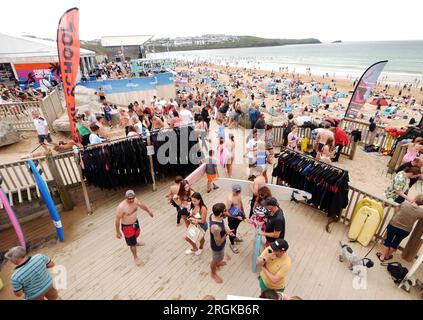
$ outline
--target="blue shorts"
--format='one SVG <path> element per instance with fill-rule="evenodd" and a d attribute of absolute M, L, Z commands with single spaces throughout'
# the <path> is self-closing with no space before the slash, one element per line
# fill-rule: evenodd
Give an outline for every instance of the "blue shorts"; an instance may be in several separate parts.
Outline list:
<path fill-rule="evenodd" d="M 390 224 L 389 224 L 387 228 L 387 235 L 385 240 L 384 243 L 385 246 L 390 248 L 397 249 L 404 238 L 406 238 L 410 233 L 410 232 L 394 226 Z"/>
<path fill-rule="evenodd" d="M 107 121 L 111 121 L 112 119 L 112 115 L 109 113 L 105 113 L 104 117 L 106 120 Z"/>

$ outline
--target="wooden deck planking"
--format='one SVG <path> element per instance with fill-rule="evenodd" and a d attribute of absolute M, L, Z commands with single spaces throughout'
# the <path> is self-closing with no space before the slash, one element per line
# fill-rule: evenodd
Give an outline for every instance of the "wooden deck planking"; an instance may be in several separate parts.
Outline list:
<path fill-rule="evenodd" d="M 104 201 L 96 202 L 95 214 L 87 217 L 84 207 L 79 206 L 72 212 L 62 213 L 66 242 L 57 244 L 51 248 L 43 248 L 38 250 L 48 255 L 58 264 L 66 265 L 68 272 L 68 289 L 60 293 L 66 299 L 200 299 L 209 294 L 224 300 L 227 294 L 235 294 L 247 296 L 257 296 L 260 292 L 256 274 L 251 273 L 251 261 L 254 233 L 250 225 L 244 223 L 239 226 L 239 234 L 245 240 L 239 244 L 240 254 L 233 254 L 227 243 L 225 258 L 228 264 L 218 272 L 225 282 L 219 286 L 210 279 L 210 235 L 206 234 L 205 250 L 201 256 L 187 256 L 183 253 L 190 246 L 181 238 L 185 231 L 185 226 L 176 227 L 176 211 L 164 200 L 172 180 L 160 181 L 157 192 L 152 193 L 150 185 L 135 189 L 140 199 L 150 207 L 156 216 L 153 220 L 144 213 L 140 214 L 141 238 L 146 241 L 146 246 L 137 248 L 144 264 L 140 267 L 135 267 L 130 253 L 123 239 L 119 241 L 115 238 L 114 221 L 117 204 L 123 199 L 122 192 L 104 191 Z M 386 271 L 378 265 L 374 255 L 378 247 L 369 255 L 376 263 L 375 267 L 369 270 L 368 290 L 354 290 L 351 285 L 353 276 L 345 263 L 338 262 L 338 241 L 346 242 L 347 227 L 341 224 L 335 224 L 330 235 L 324 231 L 326 216 L 319 211 L 304 205 L 285 201 L 281 203 L 286 216 L 286 237 L 290 244 L 289 254 L 292 259 L 292 269 L 288 276 L 286 293 L 293 295 L 298 295 L 305 299 L 411 299 L 419 297 L 416 293 L 408 294 L 396 288 Z M 55 232 L 49 216 L 22 225 L 27 238 L 45 236 Z M 206 181 L 204 177 L 193 188 L 202 193 L 210 214 L 213 203 L 226 201 L 227 191 L 217 190 L 210 193 L 205 192 Z M 18 242 L 12 230 L 1 231 L 1 246 L 6 248 Z M 12 298 L 9 281 L 5 281 L 6 287 L 0 294 L 0 299 Z M 363 256 L 371 248 L 363 248 L 357 244 L 351 244 L 356 253 Z M 4 281 L 12 272 L 9 264 L 0 272 Z M 248 198 L 244 196 L 243 201 L 247 213 L 249 208 Z M 243 173 L 239 167 L 235 176 L 241 177 Z"/>

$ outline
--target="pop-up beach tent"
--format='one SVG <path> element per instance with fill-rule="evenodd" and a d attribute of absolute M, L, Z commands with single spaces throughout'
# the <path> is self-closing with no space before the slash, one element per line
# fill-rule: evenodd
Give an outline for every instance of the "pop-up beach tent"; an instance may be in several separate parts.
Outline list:
<path fill-rule="evenodd" d="M 382 98 L 376 98 L 371 101 L 372 106 L 373 105 L 378 105 L 378 104 L 382 106 L 388 106 L 389 104 L 386 99 Z"/>
<path fill-rule="evenodd" d="M 311 96 L 309 102 L 312 105 L 318 105 L 322 102 L 321 101 L 320 97 L 316 96 Z"/>
<path fill-rule="evenodd" d="M 383 112 L 382 114 L 383 116 L 387 116 L 394 115 L 396 112 L 398 108 L 399 107 L 392 106 L 391 107 L 387 107 Z"/>

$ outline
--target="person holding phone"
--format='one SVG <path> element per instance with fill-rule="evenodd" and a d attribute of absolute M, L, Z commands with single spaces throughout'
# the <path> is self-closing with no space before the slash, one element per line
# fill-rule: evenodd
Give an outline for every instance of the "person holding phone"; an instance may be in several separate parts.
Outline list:
<path fill-rule="evenodd" d="M 232 231 L 225 224 L 223 219 L 223 215 L 226 211 L 226 207 L 224 203 L 216 203 L 212 208 L 212 214 L 209 218 L 210 232 L 210 241 L 212 253 L 212 260 L 210 264 L 211 270 L 211 276 L 214 281 L 219 284 L 223 282 L 222 278 L 217 275 L 217 268 L 222 267 L 227 264 L 224 260 L 224 253 L 226 242 L 226 236 L 235 236 Z"/>
<path fill-rule="evenodd" d="M 261 267 L 262 269 L 259 275 L 259 282 L 261 293 L 271 289 L 281 292 L 285 291 L 286 282 L 286 278 L 291 268 L 291 259 L 286 253 L 289 247 L 288 242 L 283 239 L 278 239 L 271 243 L 261 254 L 257 259 L 257 267 Z"/>

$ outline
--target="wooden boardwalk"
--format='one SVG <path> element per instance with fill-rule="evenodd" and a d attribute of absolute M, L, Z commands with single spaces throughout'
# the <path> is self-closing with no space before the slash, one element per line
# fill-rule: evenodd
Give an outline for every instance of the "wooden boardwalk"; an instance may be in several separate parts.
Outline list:
<path fill-rule="evenodd" d="M 67 288 L 59 291 L 64 299 L 201 299 L 208 294 L 224 300 L 229 295 L 258 297 L 260 291 L 256 274 L 251 272 L 254 230 L 248 223 L 242 223 L 237 231 L 244 241 L 239 245 L 240 254 L 233 254 L 227 243 L 225 258 L 227 265 L 218 273 L 224 280 L 224 284 L 216 284 L 211 280 L 209 264 L 211 259 L 210 236 L 207 232 L 205 249 L 201 256 L 188 256 L 183 252 L 190 247 L 182 238 L 185 232 L 185 226 L 176 227 L 176 210 L 167 203 L 166 196 L 172 181 L 158 181 L 156 193 L 152 191 L 150 186 L 135 188 L 138 198 L 150 208 L 155 215 L 153 219 L 143 212 L 139 212 L 141 236 L 146 245 L 137 249 L 143 265 L 136 267 L 125 241 L 116 239 L 114 221 L 117 204 L 123 200 L 125 190 L 115 191 L 103 191 L 94 188 L 90 188 L 90 197 L 95 210 L 93 215 L 87 217 L 84 205 L 77 206 L 72 212 L 61 212 L 65 236 L 65 243 L 49 243 L 30 253 L 41 252 L 51 257 L 57 265 L 65 266 L 67 274 Z M 286 219 L 286 239 L 290 245 L 289 254 L 292 260 L 292 268 L 288 276 L 286 292 L 291 295 L 297 295 L 305 299 L 419 299 L 419 294 L 415 291 L 409 294 L 395 286 L 385 268 L 380 266 L 375 255 L 377 248 L 368 256 L 375 261 L 375 267 L 368 270 L 367 289 L 357 290 L 353 287 L 354 276 L 344 263 L 338 261 L 339 240 L 346 244 L 348 228 L 341 224 L 335 224 L 330 234 L 325 232 L 326 217 L 323 213 L 306 205 L 286 201 L 281 203 Z M 41 237 L 54 236 L 55 230 L 48 215 L 22 225 L 27 241 L 34 242 Z M 194 189 L 202 194 L 209 211 L 215 202 L 225 202 L 228 193 L 220 189 L 206 194 L 206 177 L 194 185 Z M 5 287 L 0 293 L 0 299 L 15 299 L 9 283 L 12 267 L 9 262 L 0 271 Z M 0 231 L 0 250 L 3 251 L 18 244 L 13 229 Z M 234 178 L 246 179 L 245 165 L 237 165 L 234 169 Z M 370 248 L 365 248 L 353 243 L 352 247 L 359 256 L 364 256 Z M 397 253 L 394 260 L 409 266 Z M 244 150 L 241 146 L 235 153 L 240 158 Z M 244 198 L 244 207 L 249 208 L 248 198 Z M 241 135 L 243 130 L 234 130 L 235 136 Z M 351 165 L 360 165 L 354 161 Z M 224 176 L 223 170 L 219 171 Z"/>
<path fill-rule="evenodd" d="M 207 295 L 212 295 L 219 299 L 225 299 L 227 295 L 258 296 L 259 290 L 257 275 L 252 273 L 251 268 L 254 232 L 251 226 L 246 223 L 240 224 L 239 233 L 244 240 L 239 247 L 240 253 L 236 255 L 227 246 L 225 256 L 227 264 L 219 273 L 225 281 L 220 286 L 210 279 L 209 266 L 211 255 L 208 233 L 205 249 L 201 256 L 185 256 L 184 251 L 189 247 L 182 239 L 186 227 L 176 227 L 176 214 L 174 208 L 168 205 L 164 197 L 171 182 L 161 181 L 156 192 L 152 192 L 150 186 L 136 189 L 139 199 L 147 204 L 156 215 L 153 219 L 140 211 L 141 237 L 147 244 L 139 249 L 143 265 L 135 266 L 125 242 L 115 238 L 114 217 L 117 204 L 122 200 L 124 191 L 116 192 L 111 191 L 97 192 L 105 201 L 97 201 L 94 215 L 86 216 L 84 207 L 78 207 L 71 212 L 62 213 L 66 241 L 36 251 L 49 255 L 57 264 L 67 267 L 67 289 L 59 291 L 64 299 L 200 299 Z M 290 244 L 289 254 L 293 260 L 292 269 L 288 277 L 287 293 L 300 296 L 304 299 L 414 299 L 419 297 L 415 291 L 409 294 L 395 286 L 385 269 L 377 264 L 368 273 L 367 290 L 357 290 L 353 288 L 353 276 L 345 264 L 338 261 L 338 241 L 346 242 L 347 227 L 340 224 L 334 226 L 331 235 L 324 231 L 326 218 L 321 212 L 302 204 L 282 202 L 286 217 L 286 238 Z M 29 240 L 54 234 L 54 228 L 48 216 L 22 225 Z M 225 201 L 228 192 L 219 189 L 209 194 L 205 193 L 205 178 L 194 186 L 196 190 L 202 193 L 209 208 L 216 202 Z M 8 280 L 12 270 L 10 262 L 1 271 L 0 275 L 6 285 L 0 293 L 0 299 L 14 299 Z M 0 232 L 0 249 L 4 250 L 17 242 L 12 229 Z M 354 250 L 363 256 L 368 249 L 353 243 Z M 241 177 L 243 172 L 238 168 L 235 175 Z M 376 261 L 375 250 L 369 256 Z M 248 207 L 248 199 L 244 198 L 244 205 Z"/>

